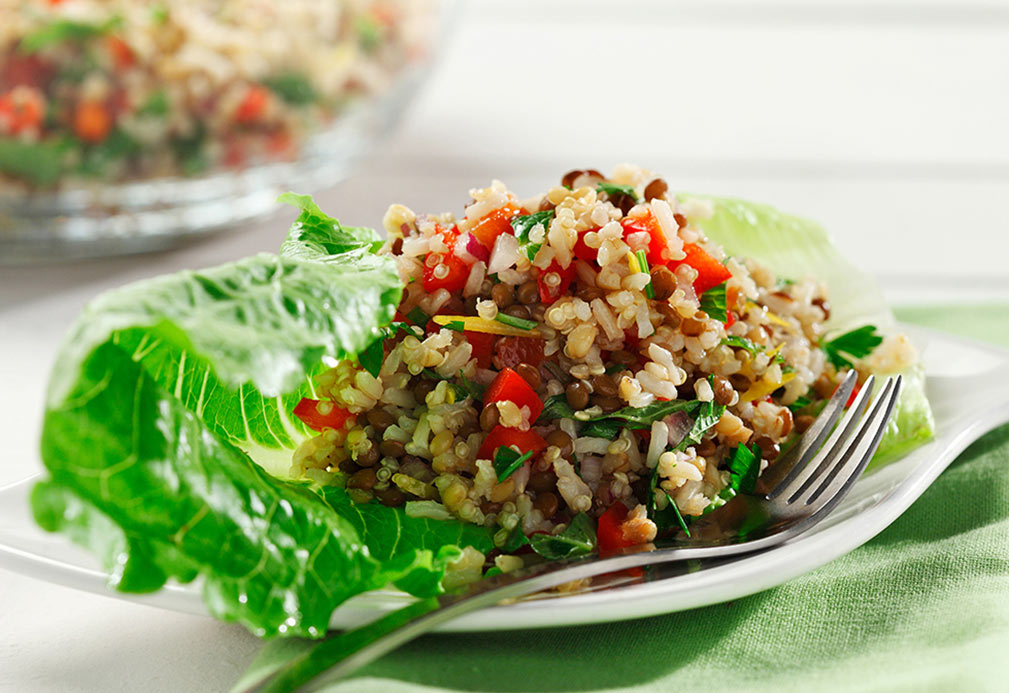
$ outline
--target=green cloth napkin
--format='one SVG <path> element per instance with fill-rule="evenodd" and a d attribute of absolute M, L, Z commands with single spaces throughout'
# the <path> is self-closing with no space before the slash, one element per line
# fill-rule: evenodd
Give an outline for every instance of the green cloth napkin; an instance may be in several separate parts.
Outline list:
<path fill-rule="evenodd" d="M 900 519 L 863 547 L 789 583 L 740 600 L 684 612 L 618 623 L 571 628 L 423 637 L 367 667 L 355 677 L 326 689 L 334 691 L 665 691 L 774 691 L 811 690 L 960 691 L 1009 690 L 1009 426 L 1002 426 L 972 445 Z M 898 310 L 899 319 L 1009 346 L 1009 309 L 1008 305 Z"/>

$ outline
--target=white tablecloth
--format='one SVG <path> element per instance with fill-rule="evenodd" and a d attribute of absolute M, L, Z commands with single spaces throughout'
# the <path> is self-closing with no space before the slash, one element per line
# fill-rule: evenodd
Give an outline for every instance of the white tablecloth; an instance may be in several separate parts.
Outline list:
<path fill-rule="evenodd" d="M 900 0 L 866 5 L 762 1 L 746 3 L 522 0 L 499 4 L 484 0 L 467 4 L 436 73 L 394 136 L 350 179 L 320 197 L 323 208 L 350 224 L 378 226 L 387 203 L 397 200 L 422 211 L 460 210 L 469 189 L 499 177 L 521 194 L 533 194 L 573 167 L 607 168 L 622 161 L 638 162 L 664 174 L 672 188 L 755 198 L 822 221 L 845 251 L 876 273 L 893 301 L 938 302 L 1009 299 L 1009 135 L 1008 7 L 999 2 L 928 4 Z M 254 655 L 259 643 L 240 628 L 75 591 L 0 570 L 0 690 L 218 690 L 228 688 Z M 208 266 L 262 250 L 276 250 L 293 212 L 280 209 L 273 219 L 170 252 L 49 267 L 0 268 L 0 426 L 5 444 L 0 461 L 0 488 L 39 471 L 37 440 L 45 378 L 61 336 L 84 303 L 102 290 L 133 280 L 185 267 Z"/>

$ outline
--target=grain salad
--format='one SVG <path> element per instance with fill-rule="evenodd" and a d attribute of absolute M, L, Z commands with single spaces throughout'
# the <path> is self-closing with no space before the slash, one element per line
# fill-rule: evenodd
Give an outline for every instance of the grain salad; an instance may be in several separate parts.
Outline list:
<path fill-rule="evenodd" d="M 0 183 L 10 186 L 45 187 L 69 180 L 117 181 L 195 174 L 224 167 L 237 168 L 261 162 L 293 159 L 309 136 L 321 130 L 355 99 L 388 91 L 399 74 L 422 57 L 431 38 L 432 3 L 400 0 L 172 0 L 64 0 L 60 2 L 0 0 Z"/>
<path fill-rule="evenodd" d="M 359 362 L 336 362 L 314 381 L 318 399 L 303 399 L 293 413 L 319 433 L 295 451 L 291 476 L 345 487 L 355 502 L 403 506 L 409 516 L 458 520 L 492 528 L 502 571 L 522 565 L 521 557 L 508 556 L 531 537 L 562 537 L 587 522 L 602 553 L 652 541 L 659 535 L 687 529 L 690 522 L 740 492 L 752 492 L 758 474 L 807 428 L 844 373 L 867 359 L 885 360 L 893 371 L 914 361 L 913 347 L 902 337 L 881 338 L 870 325 L 837 336 L 825 330 L 832 309 L 824 286 L 814 278 L 777 277 L 755 258 L 730 257 L 703 233 L 709 205 L 700 199 L 677 201 L 664 180 L 641 168 L 624 164 L 606 176 L 595 170 L 574 170 L 543 194 L 522 199 L 499 181 L 472 191 L 463 215 L 420 213 L 392 204 L 383 220 L 388 239 L 382 252 L 393 256 L 405 289 L 395 322 Z M 469 555 L 456 568 L 478 570 L 485 557 Z"/>

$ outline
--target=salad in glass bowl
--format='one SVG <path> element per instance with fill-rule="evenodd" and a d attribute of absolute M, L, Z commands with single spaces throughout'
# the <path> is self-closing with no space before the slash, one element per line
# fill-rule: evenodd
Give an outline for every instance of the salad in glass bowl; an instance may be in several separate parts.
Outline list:
<path fill-rule="evenodd" d="M 4 260 L 133 251 L 161 246 L 181 236 L 227 226 L 266 213 L 278 193 L 278 183 L 309 190 L 334 182 L 396 115 L 416 86 L 438 34 L 440 3 L 397 0 L 337 0 L 281 2 L 274 0 L 143 0 L 63 0 L 59 2 L 0 0 L 0 175 L 0 243 Z"/>

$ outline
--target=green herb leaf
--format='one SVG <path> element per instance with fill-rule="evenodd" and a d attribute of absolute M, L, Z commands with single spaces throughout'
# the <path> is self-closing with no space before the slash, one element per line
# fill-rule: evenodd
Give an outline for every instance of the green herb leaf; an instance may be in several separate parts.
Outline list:
<path fill-rule="evenodd" d="M 664 492 L 668 501 L 666 508 L 654 512 L 653 520 L 656 524 L 657 528 L 660 533 L 677 526 L 684 532 L 687 537 L 690 537 L 690 532 L 686 521 L 673 498 L 668 492 Z"/>
<path fill-rule="evenodd" d="M 562 393 L 547 398 L 544 403 L 544 408 L 537 420 L 537 423 L 546 423 L 561 418 L 574 419 L 574 411 L 567 402 L 566 395 Z"/>
<path fill-rule="evenodd" d="M 358 356 L 359 363 L 369 374 L 376 378 L 378 377 L 385 356 L 384 349 L 384 336 L 380 336 L 372 341 Z"/>
<path fill-rule="evenodd" d="M 596 192 L 605 194 L 612 199 L 620 196 L 627 196 L 636 202 L 640 200 L 633 186 L 617 184 L 603 181 L 597 185 Z"/>
<path fill-rule="evenodd" d="M 730 485 L 733 490 L 746 494 L 754 493 L 759 475 L 761 458 L 760 448 L 755 443 L 752 450 L 744 445 L 736 447 L 728 463 L 730 474 Z"/>
<path fill-rule="evenodd" d="M 532 457 L 532 450 L 521 454 L 507 446 L 502 446 L 497 449 L 493 462 L 493 466 L 497 474 L 498 482 L 502 482 L 517 470 L 526 461 Z"/>
<path fill-rule="evenodd" d="M 694 400 L 673 400 L 671 401 L 658 401 L 644 407 L 628 407 L 592 419 L 580 430 L 580 435 L 592 437 L 613 438 L 618 434 L 621 428 L 638 429 L 649 428 L 652 423 L 678 411 L 685 411 L 690 414 L 694 414 L 699 409 L 701 402 Z"/>
<path fill-rule="evenodd" d="M 860 359 L 869 355 L 882 341 L 882 337 L 876 333 L 876 327 L 872 325 L 866 325 L 845 333 L 820 345 L 830 361 L 836 368 L 855 367 L 851 359 Z"/>
<path fill-rule="evenodd" d="M 538 327 L 540 324 L 534 321 L 515 317 L 504 313 L 499 312 L 496 316 L 495 320 L 501 323 L 520 329 L 529 331 Z"/>
<path fill-rule="evenodd" d="M 725 487 L 714 497 L 709 505 L 702 511 L 702 515 L 705 515 L 715 510 L 723 505 L 733 498 L 736 494 L 735 488 L 734 490 L 731 485 Z"/>
<path fill-rule="evenodd" d="M 799 411 L 812 404 L 812 400 L 805 396 L 801 396 L 792 403 L 786 406 L 793 412 Z"/>
<path fill-rule="evenodd" d="M 414 307 L 406 316 L 407 320 L 414 324 L 424 328 L 430 320 L 430 317 L 422 310 L 418 307 Z"/>
<path fill-rule="evenodd" d="M 138 115 L 145 116 L 161 117 L 167 114 L 169 110 L 169 104 L 167 95 L 164 90 L 160 89 L 150 95 L 137 111 Z"/>
<path fill-rule="evenodd" d="M 465 323 L 460 320 L 455 320 L 447 323 L 443 327 L 453 331 L 461 332 L 465 332 Z"/>
<path fill-rule="evenodd" d="M 522 547 L 530 543 L 529 539 L 522 530 L 520 522 L 510 532 L 504 544 L 500 547 L 502 552 L 506 554 L 513 553 Z"/>
<path fill-rule="evenodd" d="M 305 74 L 289 72 L 270 77 L 263 80 L 263 84 L 272 90 L 286 102 L 296 106 L 310 104 L 318 100 L 318 93 Z"/>
<path fill-rule="evenodd" d="M 24 54 L 32 54 L 55 45 L 75 42 L 80 43 L 109 33 L 122 27 L 122 18 L 117 16 L 100 23 L 91 23 L 66 19 L 57 19 L 24 36 L 19 45 L 19 51 Z"/>
<path fill-rule="evenodd" d="M 691 428 L 681 442 L 677 445 L 677 449 L 684 449 L 690 446 L 699 444 L 705 433 L 715 425 L 720 419 L 724 413 L 725 406 L 719 405 L 712 401 L 701 403 L 697 411 Z"/>
<path fill-rule="evenodd" d="M 550 223 L 554 216 L 554 210 L 545 210 L 533 214 L 514 216 L 510 221 L 515 236 L 530 261 L 534 259 L 542 244 L 531 242 L 529 236 L 533 228 L 542 223 L 545 232 L 549 227 Z"/>
<path fill-rule="evenodd" d="M 593 520 L 583 513 L 579 513 L 574 517 L 569 525 L 560 535 L 535 534 L 528 538 L 534 551 L 548 560 L 562 560 L 592 553 L 596 547 L 596 534 Z"/>
<path fill-rule="evenodd" d="M 756 344 L 749 339 L 738 336 L 730 336 L 721 340 L 721 344 L 736 348 L 741 348 L 747 351 L 753 356 L 755 356 L 764 350 L 764 347 Z"/>
<path fill-rule="evenodd" d="M 704 292 L 700 298 L 700 310 L 704 311 L 709 317 L 724 323 L 728 318 L 726 294 L 726 282 L 724 282 Z"/>

